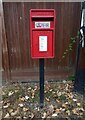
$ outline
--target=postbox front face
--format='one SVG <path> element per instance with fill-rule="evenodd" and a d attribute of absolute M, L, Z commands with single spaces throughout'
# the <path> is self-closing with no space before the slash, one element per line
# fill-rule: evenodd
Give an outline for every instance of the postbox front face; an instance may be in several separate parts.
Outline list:
<path fill-rule="evenodd" d="M 53 58 L 54 56 L 54 44 L 55 28 L 55 11 L 52 9 L 44 9 L 46 10 L 42 9 L 44 10 L 38 9 L 32 9 L 30 12 L 30 25 L 31 41 L 31 57 L 34 58 Z"/>

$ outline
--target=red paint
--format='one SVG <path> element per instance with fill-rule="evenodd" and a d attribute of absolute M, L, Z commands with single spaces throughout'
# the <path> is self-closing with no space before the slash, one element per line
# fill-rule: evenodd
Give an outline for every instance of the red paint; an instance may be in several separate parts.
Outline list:
<path fill-rule="evenodd" d="M 31 57 L 34 58 L 54 58 L 54 47 L 55 31 L 55 10 L 53 9 L 31 9 L 30 12 L 30 27 L 31 43 Z M 45 43 L 47 40 L 47 46 Z M 45 49 L 43 50 L 41 52 L 41 49 Z M 45 42 L 43 43 L 44 42 L 40 42 L 41 41 L 40 40 Z M 41 43 L 40 45 L 39 42 Z"/>

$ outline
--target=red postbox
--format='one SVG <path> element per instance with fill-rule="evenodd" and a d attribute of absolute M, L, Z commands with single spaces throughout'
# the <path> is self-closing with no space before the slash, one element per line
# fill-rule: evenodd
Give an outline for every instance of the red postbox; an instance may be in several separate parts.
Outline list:
<path fill-rule="evenodd" d="M 31 9 L 30 12 L 30 26 L 31 42 L 31 57 L 34 58 L 54 58 L 54 41 L 55 37 L 54 39 L 55 35 L 55 10 L 53 9 Z"/>

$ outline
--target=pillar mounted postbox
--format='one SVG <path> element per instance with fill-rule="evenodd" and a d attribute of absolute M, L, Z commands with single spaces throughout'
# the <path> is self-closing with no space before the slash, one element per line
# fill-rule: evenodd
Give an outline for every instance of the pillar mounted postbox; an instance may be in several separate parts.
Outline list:
<path fill-rule="evenodd" d="M 30 28 L 31 44 L 31 57 L 35 59 L 36 58 L 40 59 L 39 60 L 39 64 L 40 78 L 40 107 L 43 108 L 44 104 L 44 58 L 54 58 L 54 41 L 55 37 L 54 39 L 55 33 L 55 10 L 53 9 L 31 9 L 30 12 Z"/>
<path fill-rule="evenodd" d="M 31 9 L 30 12 L 30 33 L 31 37 L 30 35 L 31 39 L 31 57 L 34 58 L 54 58 L 54 47 L 55 31 L 55 10 L 53 9 Z"/>

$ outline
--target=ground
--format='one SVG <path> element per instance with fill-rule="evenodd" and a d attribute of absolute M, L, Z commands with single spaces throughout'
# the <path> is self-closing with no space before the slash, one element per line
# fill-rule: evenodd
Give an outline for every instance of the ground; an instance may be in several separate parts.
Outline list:
<path fill-rule="evenodd" d="M 62 119 L 60 118 L 67 120 L 82 120 L 84 119 L 84 115 L 85 109 L 84 111 L 85 102 L 83 98 L 83 95 L 76 93 L 72 92 L 73 88 L 73 81 L 64 80 L 61 82 L 45 82 L 45 89 L 44 91 L 45 95 L 44 104 L 44 108 L 41 109 L 39 106 L 39 83 L 19 83 L 3 86 L 2 87 L 2 99 L 0 102 L 1 105 L 2 103 L 2 116 L 3 120 L 5 118 L 11 119 L 10 118 L 13 120 L 13 118 L 22 119 L 31 119 L 38 118 L 45 119 L 49 118 L 50 119 L 55 118 L 59 120 L 59 118 Z"/>

